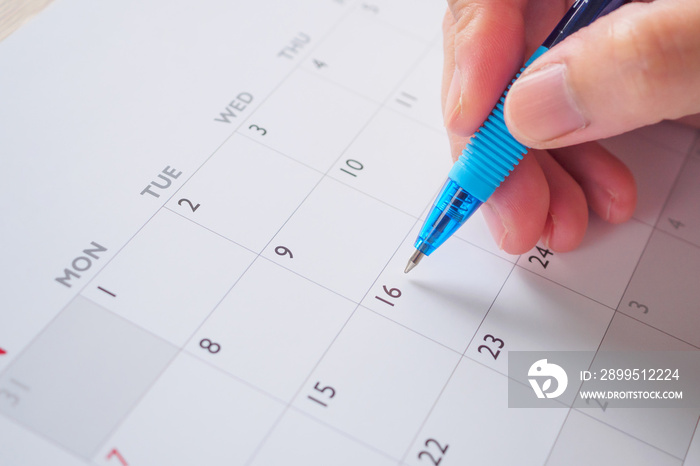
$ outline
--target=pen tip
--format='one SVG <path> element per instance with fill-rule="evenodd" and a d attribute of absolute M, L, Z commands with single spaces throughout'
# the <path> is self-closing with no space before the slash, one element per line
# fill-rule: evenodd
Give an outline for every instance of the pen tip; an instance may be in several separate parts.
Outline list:
<path fill-rule="evenodd" d="M 404 271 L 405 274 L 409 273 L 412 269 L 416 267 L 423 257 L 425 257 L 425 254 L 424 254 L 418 250 L 416 250 L 409 260 L 407 265 Z"/>

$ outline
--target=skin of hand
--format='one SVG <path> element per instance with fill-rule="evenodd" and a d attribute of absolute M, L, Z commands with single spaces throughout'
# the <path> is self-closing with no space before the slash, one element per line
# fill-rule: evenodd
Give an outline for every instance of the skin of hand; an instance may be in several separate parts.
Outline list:
<path fill-rule="evenodd" d="M 513 136 L 532 149 L 481 209 L 491 232 L 501 249 L 513 254 L 528 252 L 539 241 L 554 251 L 570 251 L 580 244 L 587 226 L 589 208 L 607 222 L 622 223 L 632 216 L 636 205 L 636 186 L 633 176 L 626 166 L 595 141 L 667 119 L 673 119 L 698 124 L 700 108 L 700 0 L 656 0 L 627 4 L 573 34 L 532 63 L 510 90 L 505 103 L 505 121 Z M 543 41 L 572 4 L 574 0 L 449 0 L 443 24 L 444 62 L 442 92 L 444 120 L 455 161 L 471 136 L 486 118 L 515 73 Z"/>

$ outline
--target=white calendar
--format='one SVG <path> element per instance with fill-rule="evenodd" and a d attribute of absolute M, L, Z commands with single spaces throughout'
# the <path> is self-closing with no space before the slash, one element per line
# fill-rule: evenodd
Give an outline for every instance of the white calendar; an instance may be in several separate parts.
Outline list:
<path fill-rule="evenodd" d="M 700 147 L 697 131 L 667 122 L 604 141 L 605 146 L 629 165 L 639 185 L 639 204 L 632 220 L 611 226 L 592 216 L 582 247 L 572 253 L 509 255 L 498 250 L 478 215 L 409 276 L 402 273 L 421 223 L 451 164 L 439 103 L 442 57 L 440 26 L 445 4 L 429 0 L 271 0 L 264 2 L 160 2 L 63 0 L 52 5 L 0 44 L 1 261 L 0 322 L 0 465 L 363 465 L 448 466 L 453 465 L 700 464 L 698 409 L 508 408 L 508 353 L 512 351 L 698 350 L 700 343 Z M 500 342 L 499 351 L 480 351 L 490 338 Z"/>

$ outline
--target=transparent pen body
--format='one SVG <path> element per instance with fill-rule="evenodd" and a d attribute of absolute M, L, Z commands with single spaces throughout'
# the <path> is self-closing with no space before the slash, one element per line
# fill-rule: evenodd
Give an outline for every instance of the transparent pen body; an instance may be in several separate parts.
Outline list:
<path fill-rule="evenodd" d="M 483 203 L 462 188 L 453 179 L 448 179 L 437 198 L 426 220 L 415 244 L 415 248 L 424 254 L 429 255 L 457 230 Z"/>

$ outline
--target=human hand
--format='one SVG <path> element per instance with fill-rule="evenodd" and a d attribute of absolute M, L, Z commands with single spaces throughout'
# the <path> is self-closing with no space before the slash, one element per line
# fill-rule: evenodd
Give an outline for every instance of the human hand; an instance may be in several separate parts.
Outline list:
<path fill-rule="evenodd" d="M 569 37 L 536 60 L 513 85 L 506 99 L 505 120 L 513 136 L 527 146 L 544 150 L 531 150 L 481 209 L 491 232 L 501 248 L 510 253 L 519 254 L 529 250 L 540 240 L 553 251 L 573 250 L 582 240 L 588 222 L 588 207 L 606 221 L 617 223 L 630 219 L 636 204 L 636 185 L 626 166 L 594 141 L 666 119 L 675 119 L 700 112 L 700 3 L 696 0 L 657 0 L 651 3 L 634 3 L 625 5 Z M 469 138 L 485 119 L 516 71 L 544 40 L 574 0 L 448 0 L 449 6 L 443 23 L 444 59 L 442 99 L 445 122 L 454 160 L 458 157 Z"/>

